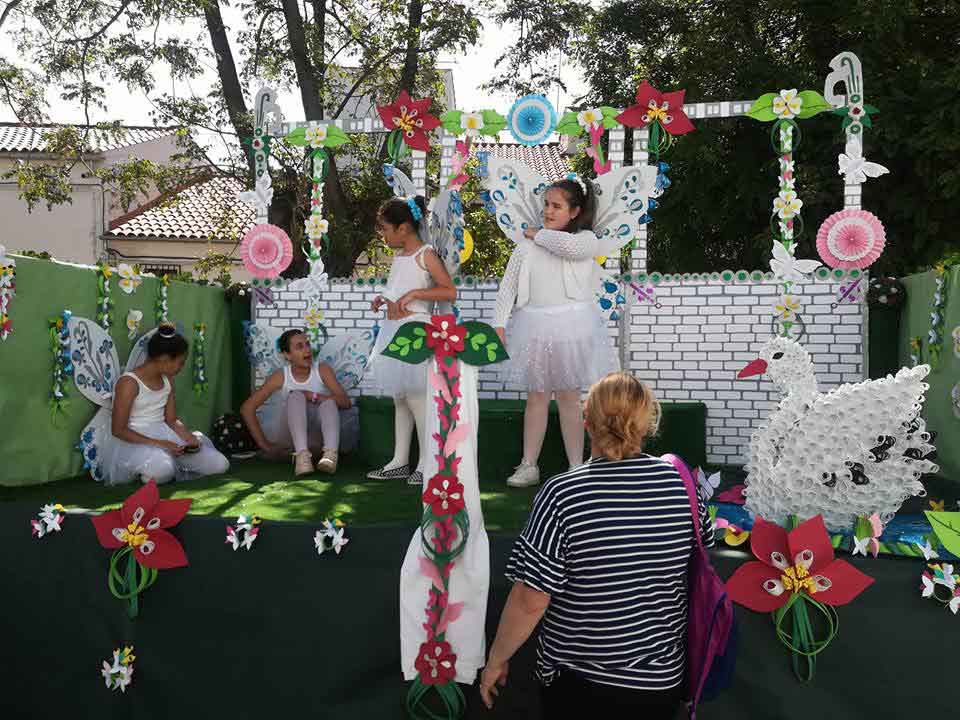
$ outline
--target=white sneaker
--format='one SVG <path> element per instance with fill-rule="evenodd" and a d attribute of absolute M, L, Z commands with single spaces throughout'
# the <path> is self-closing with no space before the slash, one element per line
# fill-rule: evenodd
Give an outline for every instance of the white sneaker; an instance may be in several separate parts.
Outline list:
<path fill-rule="evenodd" d="M 538 466 L 521 463 L 515 470 L 514 474 L 507 479 L 506 484 L 511 487 L 521 488 L 534 486 L 540 484 L 540 475 Z"/>

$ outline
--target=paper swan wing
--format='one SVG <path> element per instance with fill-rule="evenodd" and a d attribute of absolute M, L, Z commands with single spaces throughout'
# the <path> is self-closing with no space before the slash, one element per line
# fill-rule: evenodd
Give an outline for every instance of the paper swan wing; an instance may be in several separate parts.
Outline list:
<path fill-rule="evenodd" d="M 638 235 L 643 217 L 648 211 L 649 199 L 656 189 L 657 167 L 653 165 L 623 167 L 602 175 L 592 180 L 596 196 L 596 208 L 593 228 L 600 241 L 598 254 L 604 256 L 615 255 L 625 245 Z"/>
<path fill-rule="evenodd" d="M 114 385 L 121 372 L 121 366 L 115 345 L 109 334 L 94 321 L 87 318 L 72 316 L 68 322 L 71 358 L 74 369 L 73 377 L 75 386 L 82 395 L 99 406 L 111 407 Z"/>
<path fill-rule="evenodd" d="M 494 215 L 498 225 L 507 237 L 518 245 L 526 241 L 522 234 L 525 229 L 542 227 L 545 194 L 550 184 L 546 178 L 524 163 L 493 156 L 488 153 L 478 153 L 480 164 L 478 174 L 485 189 L 484 198 L 487 210 Z"/>
<path fill-rule="evenodd" d="M 385 179 L 396 197 L 403 199 L 417 195 L 416 188 L 412 180 L 404 172 L 394 165 L 388 163 L 383 165 L 383 171 Z"/>
<path fill-rule="evenodd" d="M 367 368 L 375 339 L 375 332 L 371 329 L 363 331 L 355 331 L 336 335 L 324 345 L 318 355 L 318 361 L 330 365 L 334 372 L 340 385 L 347 391 L 359 385 Z"/>
<path fill-rule="evenodd" d="M 243 321 L 244 346 L 249 362 L 259 376 L 267 377 L 285 366 L 285 361 L 279 351 L 277 342 L 284 329 L 247 321 Z"/>

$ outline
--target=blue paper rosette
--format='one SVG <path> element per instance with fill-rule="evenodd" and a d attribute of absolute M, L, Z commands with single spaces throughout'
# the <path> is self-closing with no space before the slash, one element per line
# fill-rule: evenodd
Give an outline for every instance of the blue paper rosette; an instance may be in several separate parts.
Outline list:
<path fill-rule="evenodd" d="M 546 141 L 554 131 L 557 123 L 557 115 L 553 106 L 545 96 L 538 94 L 531 94 L 516 100 L 509 112 L 507 126 L 511 134 L 516 141 L 524 145 L 531 146 L 540 144 Z"/>

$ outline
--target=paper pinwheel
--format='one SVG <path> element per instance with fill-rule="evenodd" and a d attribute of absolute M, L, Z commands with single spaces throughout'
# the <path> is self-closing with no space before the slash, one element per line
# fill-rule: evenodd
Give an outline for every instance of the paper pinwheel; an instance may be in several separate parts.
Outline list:
<path fill-rule="evenodd" d="M 290 238 L 284 230 L 277 226 L 269 224 L 259 224 L 252 227 L 244 237 L 241 246 L 241 255 L 245 268 L 256 278 L 275 278 L 290 265 L 293 255 L 293 248 Z"/>
<path fill-rule="evenodd" d="M 868 211 L 856 209 L 847 209 L 832 214 L 822 224 L 817 234 L 816 243 L 818 252 L 823 261 L 834 268 L 847 269 L 864 269 L 873 264 L 881 255 L 885 245 L 885 232 L 883 224 L 877 217 Z"/>

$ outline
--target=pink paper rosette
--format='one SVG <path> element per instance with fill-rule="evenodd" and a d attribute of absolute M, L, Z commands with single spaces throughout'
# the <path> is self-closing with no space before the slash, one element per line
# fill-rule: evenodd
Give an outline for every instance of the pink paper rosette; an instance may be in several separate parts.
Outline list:
<path fill-rule="evenodd" d="M 873 214 L 864 210 L 848 209 L 831 214 L 824 222 L 819 229 L 816 242 L 818 252 L 822 260 L 831 267 L 842 269 L 865 269 L 876 261 L 882 253 L 885 243 L 885 230 L 880 220 Z"/>
<path fill-rule="evenodd" d="M 269 224 L 258 224 L 251 228 L 244 237 L 241 246 L 241 256 L 245 267 L 255 278 L 275 278 L 290 265 L 293 255 L 293 248 L 289 236 L 279 227 Z"/>

